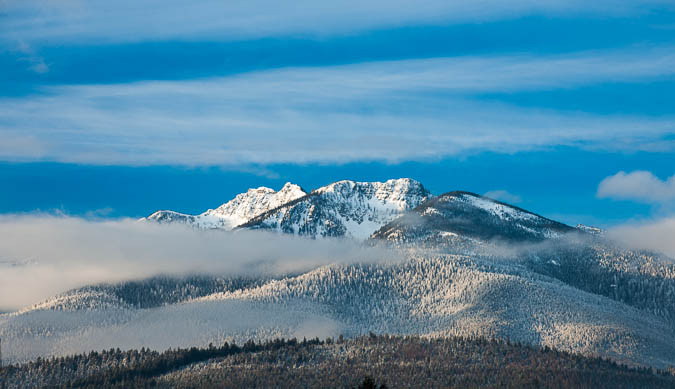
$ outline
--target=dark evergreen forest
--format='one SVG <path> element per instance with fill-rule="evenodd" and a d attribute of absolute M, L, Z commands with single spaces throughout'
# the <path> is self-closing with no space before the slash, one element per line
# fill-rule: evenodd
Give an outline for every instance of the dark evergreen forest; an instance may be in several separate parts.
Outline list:
<path fill-rule="evenodd" d="M 3 388 L 30 387 L 87 388 L 114 387 L 240 388 L 245 387 L 306 387 L 383 388 L 412 387 L 489 388 L 675 388 L 675 376 L 672 371 L 657 371 L 650 368 L 630 367 L 605 359 L 587 357 L 546 348 L 531 347 L 508 341 L 453 337 L 438 339 L 381 336 L 371 335 L 353 339 L 278 339 L 262 343 L 248 342 L 242 345 L 226 344 L 206 348 L 170 349 L 161 353 L 145 349 L 124 351 L 116 349 L 58 358 L 36 360 L 26 364 L 5 366 L 0 373 Z"/>

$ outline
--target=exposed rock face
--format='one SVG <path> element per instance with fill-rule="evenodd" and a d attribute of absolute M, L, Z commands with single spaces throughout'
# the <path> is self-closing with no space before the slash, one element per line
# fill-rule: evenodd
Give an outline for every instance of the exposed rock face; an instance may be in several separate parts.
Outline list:
<path fill-rule="evenodd" d="M 253 229 L 264 229 L 313 237 L 349 237 L 359 239 L 365 239 L 377 229 L 427 200 L 432 196 L 419 182 L 406 178 L 377 182 L 356 182 L 347 180 L 339 181 L 316 190 L 304 197 L 264 213 L 241 226 Z"/>

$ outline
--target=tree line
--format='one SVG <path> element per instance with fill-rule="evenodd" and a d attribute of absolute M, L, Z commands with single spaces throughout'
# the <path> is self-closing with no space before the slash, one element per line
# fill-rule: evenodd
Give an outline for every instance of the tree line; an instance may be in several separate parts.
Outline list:
<path fill-rule="evenodd" d="M 159 352 L 146 349 L 122 351 L 118 349 L 45 359 L 41 358 L 24 364 L 5 366 L 0 372 L 0 380 L 4 387 L 51 387 L 74 388 L 127 387 L 178 387 L 182 388 L 249 387 L 332 387 L 357 388 L 424 387 L 490 388 L 494 387 L 519 388 L 555 387 L 564 388 L 640 388 L 675 388 L 673 371 L 660 371 L 642 367 L 631 367 L 606 359 L 589 357 L 548 348 L 535 347 L 503 340 L 465 337 L 446 337 L 437 339 L 371 335 L 352 339 L 276 339 L 263 342 L 247 341 L 242 346 L 227 342 L 218 346 L 179 348 Z"/>

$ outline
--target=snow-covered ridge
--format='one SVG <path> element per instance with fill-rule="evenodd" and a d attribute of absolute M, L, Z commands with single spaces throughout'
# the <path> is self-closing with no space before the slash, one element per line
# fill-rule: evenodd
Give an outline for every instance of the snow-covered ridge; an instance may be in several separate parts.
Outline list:
<path fill-rule="evenodd" d="M 511 223 L 513 227 L 519 228 L 535 236 L 538 235 L 545 238 L 553 238 L 560 237 L 562 233 L 569 232 L 572 228 L 520 208 L 505 203 L 472 193 L 467 192 L 455 197 L 456 198 L 467 203 L 476 208 L 481 209 L 495 216 L 505 222 Z"/>
<path fill-rule="evenodd" d="M 335 199 L 341 199 L 350 200 L 354 202 L 364 199 L 372 205 L 384 209 L 388 209 L 399 212 L 409 209 L 412 203 L 418 204 L 430 197 L 430 193 L 417 181 L 407 178 L 393 179 L 383 182 L 357 182 L 348 180 L 344 180 L 336 182 L 313 191 L 325 197 L 331 196 Z"/>
<path fill-rule="evenodd" d="M 141 220 L 153 221 L 161 223 L 182 223 L 205 229 L 219 229 L 230 230 L 269 210 L 280 206 L 307 194 L 301 187 L 288 182 L 278 192 L 270 188 L 262 187 L 251 189 L 238 195 L 233 199 L 215 209 L 210 209 L 200 215 L 188 215 L 172 211 L 158 211 Z"/>
<path fill-rule="evenodd" d="M 49 310 L 62 311 L 93 310 L 116 309 L 127 309 L 132 308 L 117 297 L 104 291 L 86 287 L 79 290 L 75 293 L 63 293 L 50 298 L 44 301 L 22 309 L 13 314 L 23 314 L 28 312 Z"/>
<path fill-rule="evenodd" d="M 389 180 L 385 182 L 358 182 L 347 180 L 339 181 L 312 191 L 310 195 L 263 214 L 243 225 L 245 228 L 264 229 L 313 237 L 348 237 L 358 239 L 365 239 L 374 231 L 430 198 L 431 194 L 417 181 L 407 178 Z"/>
<path fill-rule="evenodd" d="M 159 223 L 176 223 L 193 224 L 197 220 L 198 216 L 185 214 L 169 210 L 160 210 L 155 212 L 149 216 L 145 218 L 140 219 L 140 221 L 153 221 Z"/>
<path fill-rule="evenodd" d="M 399 218 L 394 220 L 372 234 L 371 239 L 388 241 L 397 245 L 418 246 L 452 247 L 465 249 L 467 244 L 471 246 L 478 242 L 503 241 L 514 242 L 530 242 L 559 237 L 576 229 L 516 207 L 469 192 L 455 191 L 438 196 L 426 202 Z"/>
<path fill-rule="evenodd" d="M 509 220 L 531 220 L 536 218 L 537 216 L 529 212 L 524 211 L 497 201 L 484 197 L 464 193 L 457 196 L 444 198 L 444 201 L 451 201 L 455 199 L 465 202 L 477 208 L 482 209 L 502 219 Z"/>

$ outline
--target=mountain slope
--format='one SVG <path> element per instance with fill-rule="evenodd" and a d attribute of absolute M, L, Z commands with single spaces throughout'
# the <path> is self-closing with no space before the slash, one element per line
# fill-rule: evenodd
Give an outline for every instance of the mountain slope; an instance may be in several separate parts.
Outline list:
<path fill-rule="evenodd" d="M 379 182 L 368 182 L 340 181 L 318 189 L 304 197 L 262 214 L 240 227 L 254 229 L 264 229 L 313 237 L 349 237 L 359 239 L 364 239 L 381 226 L 427 200 L 432 195 L 420 183 L 412 179 L 402 178 Z"/>
<path fill-rule="evenodd" d="M 540 274 L 556 278 L 569 285 L 588 292 L 601 295 L 664 318 L 675 324 L 675 266 L 673 260 L 660 254 L 643 250 L 626 249 L 603 237 L 595 235 L 574 235 L 541 244 L 522 247 L 511 254 L 510 260 L 521 262 L 530 269 Z"/>
<path fill-rule="evenodd" d="M 139 308 L 144 309 L 159 307 L 183 302 L 220 292 L 254 286 L 268 281 L 270 277 L 221 276 L 203 275 L 191 275 L 187 276 L 157 276 L 139 280 L 134 280 L 116 283 L 107 283 L 76 288 L 49 298 L 39 303 L 23 309 L 18 312 L 42 311 L 49 310 L 67 312 L 86 310 L 102 310 L 114 308 L 123 309 Z"/>
<path fill-rule="evenodd" d="M 436 246 L 460 244 L 475 241 L 481 242 L 498 241 L 511 243 L 522 242 L 535 242 L 559 236 L 577 229 L 516 207 L 469 192 L 455 191 L 432 198 L 399 218 L 392 221 L 372 234 L 371 239 L 387 241 L 401 245 L 417 245 Z"/>
<path fill-rule="evenodd" d="M 256 189 L 250 189 L 245 193 L 239 194 L 232 200 L 215 209 L 210 209 L 199 215 L 188 215 L 172 211 L 158 211 L 141 220 L 152 221 L 162 223 L 182 223 L 199 228 L 209 229 L 216 228 L 230 230 L 271 209 L 276 208 L 291 201 L 306 195 L 305 191 L 297 185 L 287 183 L 278 192 L 266 187 L 260 187 Z"/>
<path fill-rule="evenodd" d="M 0 331 L 7 358 L 14 361 L 32 359 L 40 355 L 60 355 L 97 349 L 150 347 L 157 349 L 215 344 L 233 340 L 243 342 L 249 339 L 267 339 L 276 337 L 357 336 L 368 332 L 439 337 L 451 335 L 493 337 L 615 359 L 621 361 L 663 367 L 675 364 L 675 328 L 664 319 L 605 297 L 582 291 L 551 278 L 536 273 L 519 264 L 474 256 L 444 255 L 422 255 L 395 263 L 333 265 L 321 267 L 301 275 L 239 288 L 223 288 L 221 292 L 195 299 L 148 309 L 89 303 L 97 309 L 81 308 L 68 311 L 37 308 L 0 316 Z"/>

